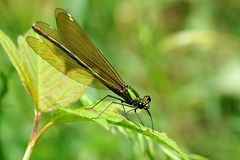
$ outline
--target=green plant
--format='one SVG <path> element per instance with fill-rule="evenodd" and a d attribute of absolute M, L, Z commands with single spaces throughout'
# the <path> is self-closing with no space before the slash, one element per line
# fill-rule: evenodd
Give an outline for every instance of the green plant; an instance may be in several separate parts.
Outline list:
<path fill-rule="evenodd" d="M 110 131 L 117 131 L 127 136 L 133 143 L 134 148 L 139 159 L 159 159 L 159 157 L 163 157 L 166 159 L 205 159 L 201 157 L 194 155 L 193 156 L 182 151 L 173 140 L 172 140 L 164 133 L 157 132 L 145 127 L 141 127 L 141 128 L 132 122 L 127 120 L 117 112 L 117 107 L 113 107 L 105 112 L 105 113 L 101 118 L 95 119 L 91 119 L 98 115 L 108 102 L 101 103 L 97 110 L 88 109 L 90 106 L 85 105 L 76 109 L 70 108 L 69 106 L 83 96 L 87 86 L 77 83 L 55 69 L 50 65 L 35 54 L 26 42 L 25 37 L 21 36 L 18 39 L 18 47 L 11 41 L 9 37 L 0 30 L 0 43 L 17 71 L 26 90 L 31 97 L 34 105 L 35 117 L 34 124 L 31 137 L 30 137 L 27 149 L 23 158 L 25 160 L 29 159 L 36 144 L 43 134 L 51 127 L 65 122 L 84 121 L 93 121 L 99 124 L 107 130 Z M 42 116 L 49 112 L 53 113 L 49 121 L 41 126 L 38 126 Z M 27 33 L 28 35 L 33 33 Z"/>

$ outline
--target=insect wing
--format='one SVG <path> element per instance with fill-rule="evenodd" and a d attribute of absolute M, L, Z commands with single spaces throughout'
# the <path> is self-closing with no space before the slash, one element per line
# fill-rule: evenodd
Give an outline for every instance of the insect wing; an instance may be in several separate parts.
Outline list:
<path fill-rule="evenodd" d="M 55 12 L 56 20 L 58 31 L 62 40 L 68 49 L 80 59 L 89 67 L 99 76 L 110 86 L 114 88 L 119 90 L 123 90 L 125 86 L 124 83 L 120 77 L 111 65 L 94 45 L 83 30 L 80 27 L 77 23 L 72 16 L 65 11 L 59 8 L 57 8 Z"/>
<path fill-rule="evenodd" d="M 43 37 L 41 38 L 45 40 L 41 40 L 34 37 L 28 36 L 27 41 L 31 48 L 39 55 L 59 71 L 63 73 L 72 79 L 83 84 L 95 87 L 101 89 L 106 89 L 106 87 L 94 78 L 93 75 L 88 72 L 84 69 L 70 57 L 61 49 Z"/>

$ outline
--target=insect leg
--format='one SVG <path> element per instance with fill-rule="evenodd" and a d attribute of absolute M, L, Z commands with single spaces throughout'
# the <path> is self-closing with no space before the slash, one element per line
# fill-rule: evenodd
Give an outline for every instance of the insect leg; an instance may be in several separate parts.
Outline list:
<path fill-rule="evenodd" d="M 105 112 L 112 104 L 118 104 L 122 105 L 122 103 L 120 102 L 110 102 L 110 104 L 108 104 L 108 105 L 96 118 L 92 118 L 92 119 L 96 119 L 100 117 L 104 111 Z"/>
<path fill-rule="evenodd" d="M 124 111 L 122 114 L 127 120 L 130 120 L 127 114 L 128 113 L 136 109 L 135 108 L 133 105 L 131 105 L 126 103 L 120 102 L 122 103 L 118 103 L 121 104 Z M 127 111 L 126 110 L 124 106 L 126 106 L 131 108 L 133 108 Z"/>
<path fill-rule="evenodd" d="M 132 107 L 132 109 L 129 110 L 123 113 L 126 115 L 128 114 L 128 113 L 133 111 L 137 109 L 135 108 L 133 108 L 134 107 L 135 106 L 130 106 Z M 132 122 L 140 128 L 141 131 L 141 126 L 137 123 L 133 121 L 130 122 Z M 125 105 L 124 103 L 123 105 Z M 129 120 L 128 118 L 127 120 Z"/>
<path fill-rule="evenodd" d="M 154 124 L 151 113 L 150 112 L 147 108 L 146 110 L 151 120 L 152 127 L 153 133 L 155 129 L 154 127 Z"/>
<path fill-rule="evenodd" d="M 131 105 L 126 103 L 121 103 L 122 106 L 124 111 L 123 115 L 127 118 L 128 121 L 129 119 L 127 115 L 127 113 L 128 113 L 136 109 L 134 106 L 135 105 Z M 126 111 L 124 106 L 126 106 L 131 108 L 133 109 L 131 109 L 127 111 Z"/>
<path fill-rule="evenodd" d="M 122 114 L 128 121 L 129 119 L 125 109 L 124 104 L 122 102 L 122 107 L 124 111 L 124 113 Z"/>
<path fill-rule="evenodd" d="M 141 123 L 144 127 L 144 124 L 139 116 L 136 111 L 136 108 L 134 111 L 138 119 Z"/>
<path fill-rule="evenodd" d="M 123 102 L 125 101 L 120 98 L 110 95 L 107 95 L 100 100 L 92 107 L 89 109 L 93 109 L 94 108 L 101 102 L 105 99 L 109 97 L 114 99 L 121 100 L 119 101 Z"/>

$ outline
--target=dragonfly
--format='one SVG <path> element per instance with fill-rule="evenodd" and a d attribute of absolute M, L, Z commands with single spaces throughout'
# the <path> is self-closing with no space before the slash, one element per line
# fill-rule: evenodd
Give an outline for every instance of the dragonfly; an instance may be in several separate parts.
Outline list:
<path fill-rule="evenodd" d="M 115 96 L 111 95 L 107 95 L 95 104 L 92 108 L 96 107 L 101 102 L 107 98 L 111 98 L 116 100 L 109 103 L 106 107 L 96 118 L 97 118 L 109 107 L 114 104 L 122 105 L 125 117 L 129 120 L 127 113 L 134 112 L 141 123 L 144 127 L 144 125 L 137 113 L 137 110 L 146 110 L 151 120 L 152 129 L 154 130 L 154 125 L 151 113 L 149 111 L 151 99 L 148 95 L 142 97 L 129 85 L 125 84 L 122 79 L 113 67 L 103 55 L 99 49 L 98 50 L 80 26 L 68 12 L 60 8 L 55 8 L 55 17 L 57 26 L 57 30 L 45 22 L 39 21 L 32 25 L 32 29 L 40 36 L 40 39 L 29 35 L 26 39 L 29 45 L 39 56 L 50 64 L 59 71 L 65 74 L 65 75 L 78 82 L 85 85 L 100 89 L 107 89 L 116 94 Z M 129 110 L 126 111 L 125 107 L 129 107 Z"/>

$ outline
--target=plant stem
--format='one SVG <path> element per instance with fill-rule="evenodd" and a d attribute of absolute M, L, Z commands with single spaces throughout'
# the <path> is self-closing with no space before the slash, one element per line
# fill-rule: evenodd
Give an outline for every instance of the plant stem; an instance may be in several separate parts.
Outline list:
<path fill-rule="evenodd" d="M 34 122 L 34 124 L 31 137 L 32 138 L 35 136 L 38 130 L 39 123 L 41 119 L 42 113 L 40 112 L 36 112 Z"/>
<path fill-rule="evenodd" d="M 30 157 L 33 150 L 33 149 L 40 138 L 45 131 L 54 125 L 54 122 L 51 121 L 49 122 L 42 127 L 39 131 L 38 133 L 37 131 L 33 137 L 32 136 L 28 144 L 28 146 L 26 150 L 24 155 L 23 160 L 29 160 Z M 35 129 L 35 125 L 34 127 L 33 131 Z"/>

